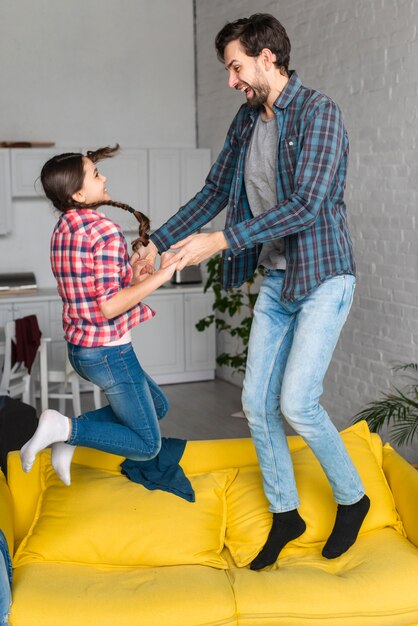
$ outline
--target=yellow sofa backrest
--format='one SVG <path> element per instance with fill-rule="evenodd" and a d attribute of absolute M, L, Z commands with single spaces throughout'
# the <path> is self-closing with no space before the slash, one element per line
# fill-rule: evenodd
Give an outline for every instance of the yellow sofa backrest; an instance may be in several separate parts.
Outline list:
<path fill-rule="evenodd" d="M 239 467 L 257 464 L 257 457 L 251 438 L 239 439 L 212 440 L 198 441 L 188 441 L 181 463 L 185 473 L 192 473 L 207 472 L 232 467 Z M 22 469 L 18 451 L 9 453 L 8 460 L 8 482 L 13 501 L 15 533 L 15 542 L 17 546 L 26 535 L 34 517 L 39 496 L 41 492 L 40 475 L 40 456 L 39 454 L 30 473 L 25 474 Z M 73 459 L 74 463 L 100 469 L 117 471 L 124 458 L 89 448 L 77 447 Z M 300 437 L 289 437 L 289 444 L 292 450 L 304 445 Z M 41 454 L 50 457 L 50 450 L 45 450 Z"/>
<path fill-rule="evenodd" d="M 257 456 L 252 440 L 248 438 L 238 439 L 206 440 L 202 441 L 189 441 L 180 463 L 186 474 L 191 473 L 202 473 L 234 467 L 241 467 L 258 465 Z M 34 518 L 41 489 L 41 467 L 40 458 L 50 457 L 50 450 L 44 450 L 37 458 L 31 471 L 27 474 L 22 471 L 19 452 L 11 452 L 8 457 L 8 482 L 12 497 L 13 503 L 15 546 L 26 536 Z M 125 458 L 88 448 L 77 447 L 72 461 L 77 464 L 100 469 L 118 471 L 120 464 Z M 382 466 L 382 441 L 378 435 L 371 435 L 371 441 L 374 454 L 380 466 Z M 291 453 L 298 450 L 306 445 L 300 436 L 289 436 L 288 440 Z"/>

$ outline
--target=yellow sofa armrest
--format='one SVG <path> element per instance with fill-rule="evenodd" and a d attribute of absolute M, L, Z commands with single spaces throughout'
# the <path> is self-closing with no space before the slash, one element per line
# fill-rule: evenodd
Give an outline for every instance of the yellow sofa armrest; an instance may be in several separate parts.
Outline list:
<path fill-rule="evenodd" d="M 6 538 L 10 554 L 13 555 L 14 551 L 14 534 L 13 511 L 13 506 L 11 494 L 4 474 L 0 470 L 0 527 Z"/>
<path fill-rule="evenodd" d="M 387 442 L 383 448 L 383 469 L 387 479 L 394 498 L 396 507 L 402 519 L 403 525 L 409 539 L 418 548 L 418 471 L 392 448 Z"/>

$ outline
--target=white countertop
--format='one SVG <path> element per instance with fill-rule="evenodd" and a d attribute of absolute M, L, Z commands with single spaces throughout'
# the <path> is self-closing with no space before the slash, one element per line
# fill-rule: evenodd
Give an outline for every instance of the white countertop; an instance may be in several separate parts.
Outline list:
<path fill-rule="evenodd" d="M 0 303 L 8 304 L 18 301 L 30 301 L 35 299 L 38 301 L 48 301 L 52 299 L 59 299 L 59 296 L 55 288 L 39 288 L 29 293 L 14 294 L 0 293 Z M 151 294 L 154 296 L 166 295 L 168 293 L 176 293 L 181 294 L 186 293 L 202 293 L 204 288 L 204 283 L 196 284 L 174 285 L 170 283 L 167 283 Z"/>

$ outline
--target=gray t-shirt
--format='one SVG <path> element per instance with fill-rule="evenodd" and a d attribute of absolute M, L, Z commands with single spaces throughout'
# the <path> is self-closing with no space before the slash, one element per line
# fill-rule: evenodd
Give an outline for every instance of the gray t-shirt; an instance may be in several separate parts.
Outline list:
<path fill-rule="evenodd" d="M 277 205 L 276 171 L 278 134 L 277 122 L 275 118 L 264 120 L 260 114 L 256 123 L 247 152 L 244 175 L 245 186 L 251 210 L 254 216 L 259 215 Z M 263 244 L 258 263 L 268 269 L 285 269 L 286 265 L 284 254 L 284 243 L 282 238 Z"/>

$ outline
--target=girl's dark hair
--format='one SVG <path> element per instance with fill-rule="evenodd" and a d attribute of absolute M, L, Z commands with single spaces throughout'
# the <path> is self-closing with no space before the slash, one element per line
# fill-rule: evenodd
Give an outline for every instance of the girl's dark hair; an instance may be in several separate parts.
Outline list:
<path fill-rule="evenodd" d="M 258 13 L 246 18 L 242 18 L 226 24 L 217 35 L 215 39 L 215 47 L 217 52 L 217 56 L 220 61 L 224 63 L 224 54 L 226 46 L 232 41 L 239 40 L 245 52 L 249 56 L 254 57 L 258 56 L 263 49 L 267 48 L 276 55 L 275 65 L 283 72 L 288 73 L 291 45 L 287 34 L 283 26 L 273 15 Z"/>
<path fill-rule="evenodd" d="M 79 153 L 66 153 L 54 156 L 43 165 L 40 177 L 43 189 L 46 196 L 52 203 L 55 208 L 62 212 L 75 208 L 94 208 L 104 205 L 119 207 L 133 214 L 139 223 L 139 237 L 132 242 L 132 247 L 135 252 L 142 245 L 147 247 L 149 240 L 149 234 L 150 222 L 148 217 L 126 204 L 109 200 L 96 203 L 85 204 L 75 201 L 71 196 L 82 188 L 85 174 L 83 158 L 86 157 L 95 163 L 107 158 L 113 157 L 119 150 L 119 143 L 112 147 L 106 147 L 93 151 L 87 151 L 86 155 Z"/>

